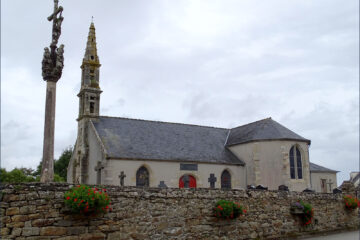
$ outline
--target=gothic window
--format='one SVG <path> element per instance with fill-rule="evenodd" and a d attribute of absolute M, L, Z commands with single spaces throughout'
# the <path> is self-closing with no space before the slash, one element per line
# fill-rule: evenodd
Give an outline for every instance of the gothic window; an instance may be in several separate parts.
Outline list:
<path fill-rule="evenodd" d="M 143 187 L 149 187 L 149 173 L 147 169 L 143 166 L 139 168 L 136 174 L 136 186 Z"/>
<path fill-rule="evenodd" d="M 196 180 L 194 176 L 185 174 L 185 175 L 182 176 L 179 180 L 179 188 L 196 188 Z"/>
<path fill-rule="evenodd" d="M 290 175 L 291 179 L 302 179 L 302 163 L 301 154 L 300 150 L 298 146 L 292 146 L 290 150 L 289 158 L 290 162 Z"/>
<path fill-rule="evenodd" d="M 226 170 L 225 169 L 222 173 L 221 178 L 221 188 L 224 189 L 231 189 L 231 177 L 230 173 Z"/>

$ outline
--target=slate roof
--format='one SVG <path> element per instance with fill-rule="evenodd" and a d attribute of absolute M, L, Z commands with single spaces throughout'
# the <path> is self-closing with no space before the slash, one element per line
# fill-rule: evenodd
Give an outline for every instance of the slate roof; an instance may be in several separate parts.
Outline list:
<path fill-rule="evenodd" d="M 310 162 L 310 172 L 330 172 L 335 173 L 339 171 L 332 170 L 321 166 Z"/>
<path fill-rule="evenodd" d="M 129 159 L 156 160 L 191 162 L 221 163 L 228 164 L 244 165 L 243 161 L 239 159 L 234 155 L 224 146 L 230 129 L 173 123 L 161 122 L 102 116 L 97 121 L 93 121 L 94 126 L 105 148 L 108 158 Z"/>
<path fill-rule="evenodd" d="M 309 140 L 304 138 L 278 123 L 270 118 L 267 118 L 262 120 L 251 123 L 231 129 L 231 131 L 227 141 L 227 146 L 255 141 L 266 140 L 293 140 L 306 142 L 309 144 L 312 142 Z"/>

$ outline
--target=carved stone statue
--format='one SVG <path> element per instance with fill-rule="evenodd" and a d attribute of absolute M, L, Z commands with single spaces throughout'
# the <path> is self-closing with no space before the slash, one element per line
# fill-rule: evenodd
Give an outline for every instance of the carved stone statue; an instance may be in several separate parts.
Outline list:
<path fill-rule="evenodd" d="M 44 50 L 44 54 L 42 64 L 42 76 L 45 81 L 54 81 L 54 82 L 58 81 L 62 74 L 62 70 L 64 65 L 64 59 L 63 55 L 64 51 L 64 45 L 60 45 L 59 49 L 57 46 L 58 40 L 60 36 L 61 32 L 61 24 L 64 19 L 62 16 L 63 7 L 58 7 L 58 0 L 54 0 L 54 11 L 48 18 L 49 21 L 53 21 L 52 36 L 52 41 L 50 45 L 51 52 L 47 46 Z"/>

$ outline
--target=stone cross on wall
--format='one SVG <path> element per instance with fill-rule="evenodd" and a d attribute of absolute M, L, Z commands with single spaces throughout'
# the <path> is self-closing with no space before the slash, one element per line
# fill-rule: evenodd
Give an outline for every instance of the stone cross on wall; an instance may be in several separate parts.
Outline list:
<path fill-rule="evenodd" d="M 184 183 L 184 188 L 189 188 L 189 184 L 190 180 L 188 175 L 184 175 L 183 179 Z"/>
<path fill-rule="evenodd" d="M 215 174 L 211 173 L 209 179 L 208 177 L 208 181 L 210 184 L 210 188 L 215 188 L 215 182 L 217 181 L 217 177 L 216 179 Z"/>
<path fill-rule="evenodd" d="M 331 193 L 332 190 L 331 185 L 333 184 L 332 180 L 330 179 L 327 184 L 329 185 L 329 189 Z"/>
<path fill-rule="evenodd" d="M 100 161 L 98 161 L 96 167 L 95 166 L 94 170 L 97 171 L 97 184 L 101 184 L 101 170 L 105 168 L 104 167 Z"/>
<path fill-rule="evenodd" d="M 124 179 L 126 176 L 124 173 L 124 171 L 121 171 L 120 175 L 118 176 L 120 179 L 120 186 L 124 186 Z"/>

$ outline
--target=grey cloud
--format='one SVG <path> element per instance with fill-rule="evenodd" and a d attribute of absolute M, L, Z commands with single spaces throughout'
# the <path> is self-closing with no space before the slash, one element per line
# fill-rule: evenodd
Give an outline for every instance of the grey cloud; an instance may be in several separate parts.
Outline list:
<path fill-rule="evenodd" d="M 58 82 L 55 137 L 56 157 L 67 146 L 75 143 L 78 100 L 76 95 L 80 88 L 81 63 L 84 53 L 91 16 L 95 17 L 98 53 L 102 64 L 100 82 L 103 92 L 101 96 L 101 113 L 107 115 L 180 122 L 223 127 L 233 127 L 271 116 L 276 120 L 303 136 L 312 139 L 311 158 L 318 164 L 341 171 L 339 182 L 347 178 L 347 174 L 357 166 L 359 153 L 358 146 L 359 118 L 358 112 L 359 42 L 358 1 L 325 0 L 315 1 L 286 1 L 282 0 L 260 1 L 163 1 L 159 0 L 142 2 L 134 1 L 59 0 L 65 10 L 60 43 L 65 43 L 65 65 L 62 78 Z M 51 23 L 45 20 L 52 10 L 52 2 L 13 0 L 2 2 L 1 38 L 2 42 L 1 66 L 2 82 L 2 123 L 17 123 L 27 128 L 24 133 L 29 139 L 24 140 L 15 132 L 8 131 L 1 153 L 3 166 L 10 169 L 21 164 L 35 167 L 42 154 L 42 143 L 45 90 L 45 84 L 41 77 L 41 61 L 44 47 L 49 45 L 51 36 Z M 25 75 L 13 73 L 26 68 Z M 23 144 L 22 152 L 16 151 L 19 143 Z M 347 163 L 339 166 L 345 158 Z"/>

